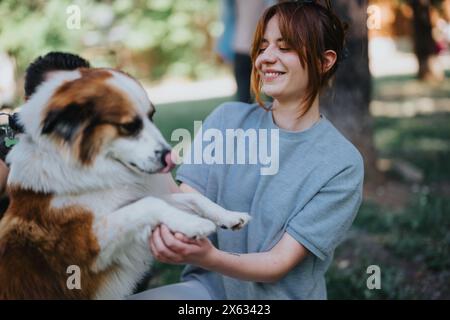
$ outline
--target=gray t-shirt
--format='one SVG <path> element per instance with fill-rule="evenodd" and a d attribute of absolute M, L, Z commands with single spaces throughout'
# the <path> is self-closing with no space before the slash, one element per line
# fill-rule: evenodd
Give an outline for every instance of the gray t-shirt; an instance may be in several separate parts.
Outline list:
<path fill-rule="evenodd" d="M 274 123 L 271 111 L 267 111 L 255 105 L 234 102 L 223 104 L 213 111 L 203 123 L 203 132 L 209 128 L 219 129 L 225 137 L 225 130 L 241 128 L 245 130 L 250 128 L 263 129 L 279 129 L 279 169 L 276 175 L 261 175 L 260 164 L 183 164 L 178 170 L 176 179 L 191 186 L 215 202 L 229 210 L 248 212 L 253 218 L 246 227 L 239 231 L 220 230 L 210 238 L 219 249 L 227 252 L 242 253 L 262 252 L 270 250 L 286 232 L 312 252 L 277 283 L 262 283 L 238 280 L 191 265 L 186 267 L 182 275 L 182 280 L 198 279 L 215 299 L 327 299 L 326 287 L 324 275 L 330 265 L 335 248 L 343 239 L 354 219 L 361 203 L 364 170 L 362 157 L 355 147 L 323 116 L 317 123 L 307 130 L 299 132 L 292 132 L 281 129 Z M 198 134 L 195 139 L 202 139 Z M 204 147 L 210 143 L 204 142 Z"/>

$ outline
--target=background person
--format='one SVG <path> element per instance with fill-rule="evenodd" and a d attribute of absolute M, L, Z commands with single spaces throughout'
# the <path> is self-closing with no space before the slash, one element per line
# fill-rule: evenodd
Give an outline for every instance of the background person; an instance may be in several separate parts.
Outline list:
<path fill-rule="evenodd" d="M 237 101 L 249 103 L 252 102 L 250 83 L 252 64 L 250 53 L 250 47 L 255 29 L 258 21 L 264 10 L 276 1 L 271 0 L 222 0 L 222 21 L 224 25 L 224 31 L 218 42 L 217 49 L 221 57 L 224 61 L 232 64 L 233 72 L 237 87 L 236 97 Z"/>

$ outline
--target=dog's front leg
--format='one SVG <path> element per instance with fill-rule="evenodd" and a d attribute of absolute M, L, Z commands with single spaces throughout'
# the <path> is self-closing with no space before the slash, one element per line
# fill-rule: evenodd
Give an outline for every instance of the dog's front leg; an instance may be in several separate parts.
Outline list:
<path fill-rule="evenodd" d="M 104 269 L 112 263 L 117 252 L 129 248 L 130 245 L 142 245 L 147 246 L 147 240 L 152 230 L 160 224 L 165 224 L 170 229 L 175 232 L 180 232 L 191 238 L 205 237 L 215 231 L 216 226 L 210 221 L 188 213 L 184 212 L 177 208 L 158 198 L 150 197 L 146 197 L 122 208 L 116 211 L 106 215 L 96 221 L 94 226 L 100 247 L 100 254 L 93 269 L 99 271 Z"/>
<path fill-rule="evenodd" d="M 226 210 L 206 197 L 198 193 L 174 193 L 163 196 L 169 203 L 173 203 L 174 205 L 183 209 L 187 209 L 194 212 L 200 216 L 208 219 L 212 221 L 217 225 L 225 229 L 231 229 L 235 230 L 241 228 L 247 224 L 251 217 L 247 213 Z"/>

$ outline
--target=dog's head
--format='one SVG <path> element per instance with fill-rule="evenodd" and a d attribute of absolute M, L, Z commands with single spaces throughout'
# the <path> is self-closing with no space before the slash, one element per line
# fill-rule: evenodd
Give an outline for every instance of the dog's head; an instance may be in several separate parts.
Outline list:
<path fill-rule="evenodd" d="M 149 173 L 166 172 L 172 168 L 169 151 L 170 147 L 154 124 L 152 118 L 155 110 L 142 86 L 130 76 L 117 70 L 116 69 L 81 69 L 74 71 L 63 71 L 55 73 L 48 81 L 44 82 L 22 108 L 19 118 L 26 135 L 42 148 L 50 147 L 68 155 L 82 166 L 90 166 L 99 159 L 117 162 L 132 171 Z"/>

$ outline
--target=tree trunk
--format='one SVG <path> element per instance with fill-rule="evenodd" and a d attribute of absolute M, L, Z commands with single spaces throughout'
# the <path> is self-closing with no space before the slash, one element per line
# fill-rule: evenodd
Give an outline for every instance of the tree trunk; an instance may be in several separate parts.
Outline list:
<path fill-rule="evenodd" d="M 436 44 L 432 36 L 432 28 L 430 16 L 431 0 L 409 0 L 409 3 L 413 11 L 413 36 L 414 50 L 418 60 L 419 65 L 418 78 L 424 80 L 442 80 L 444 75 L 443 70 L 439 65 L 437 61 L 437 55 Z"/>
<path fill-rule="evenodd" d="M 367 12 L 367 1 L 355 0 L 338 0 L 333 2 L 334 10 L 341 19 L 349 24 L 349 29 L 347 34 L 346 45 L 349 54 L 347 59 L 340 63 L 333 86 L 324 93 L 321 98 L 321 110 L 330 120 L 358 149 L 362 154 L 364 159 L 366 180 L 376 184 L 380 181 L 381 175 L 376 167 L 377 156 L 373 139 L 373 123 L 369 108 L 371 97 L 371 76 L 369 68 L 368 51 L 368 31 L 366 26 Z"/>

